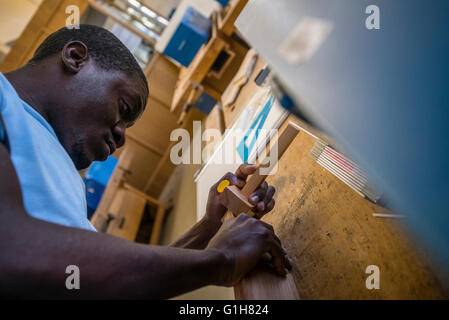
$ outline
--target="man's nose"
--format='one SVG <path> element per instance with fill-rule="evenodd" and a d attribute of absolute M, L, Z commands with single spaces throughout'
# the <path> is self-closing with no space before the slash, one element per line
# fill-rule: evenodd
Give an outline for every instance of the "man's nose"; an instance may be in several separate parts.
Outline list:
<path fill-rule="evenodd" d="M 125 142 L 126 138 L 125 132 L 126 128 L 123 122 L 121 121 L 114 126 L 112 132 L 114 140 L 116 144 L 116 147 L 119 148 L 123 146 Z"/>

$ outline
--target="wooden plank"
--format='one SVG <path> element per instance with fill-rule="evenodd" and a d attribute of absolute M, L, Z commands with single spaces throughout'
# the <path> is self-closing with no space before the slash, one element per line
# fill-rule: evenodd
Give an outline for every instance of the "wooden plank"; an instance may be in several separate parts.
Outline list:
<path fill-rule="evenodd" d="M 241 12 L 249 0 L 231 0 L 225 8 L 222 13 L 219 17 L 218 22 L 218 26 L 220 31 L 229 36 L 231 35 L 234 30 L 234 24 Z"/>
<path fill-rule="evenodd" d="M 262 267 L 258 267 L 245 276 L 245 277 L 241 282 L 239 286 L 236 286 L 234 291 L 236 300 L 297 300 L 300 298 L 292 274 L 290 273 L 284 278 L 276 274 L 271 270 Z"/>
<path fill-rule="evenodd" d="M 131 190 L 119 189 L 112 203 L 109 211 L 115 218 L 110 223 L 106 233 L 126 239 L 130 241 L 134 241 L 138 231 L 146 203 L 146 199 Z"/>

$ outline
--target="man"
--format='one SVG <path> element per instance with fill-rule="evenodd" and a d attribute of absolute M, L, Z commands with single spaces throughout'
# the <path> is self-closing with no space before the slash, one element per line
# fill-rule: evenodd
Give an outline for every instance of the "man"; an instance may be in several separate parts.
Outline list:
<path fill-rule="evenodd" d="M 205 217 L 180 239 L 170 246 L 164 247 L 138 244 L 97 232 L 87 220 L 83 183 L 76 170 L 86 168 L 93 160 L 104 160 L 125 142 L 125 129 L 133 124 L 142 113 L 147 102 L 148 90 L 146 79 L 132 55 L 116 37 L 102 28 L 82 24 L 80 30 L 61 29 L 44 40 L 29 63 L 22 68 L 0 76 L 0 114 L 3 119 L 0 129 L 0 247 L 0 294 L 9 297 L 144 298 L 167 298 L 207 285 L 233 286 L 264 257 L 271 257 L 270 265 L 282 276 L 291 265 L 271 226 L 245 214 L 220 222 L 226 210 L 219 202 L 216 189 L 220 181 L 211 188 Z M 264 183 L 250 198 L 257 207 L 256 217 L 259 218 L 272 209 L 274 189 Z M 66 290 L 66 268 L 69 264 L 79 266 L 81 281 L 81 290 Z M 228 173 L 224 178 L 241 188 L 247 176 L 255 171 L 256 166 L 242 165 L 235 174 Z"/>

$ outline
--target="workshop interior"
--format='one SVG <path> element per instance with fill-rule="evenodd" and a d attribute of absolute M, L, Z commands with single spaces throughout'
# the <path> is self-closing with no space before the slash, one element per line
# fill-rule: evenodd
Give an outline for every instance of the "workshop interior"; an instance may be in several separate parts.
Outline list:
<path fill-rule="evenodd" d="M 284 279 L 267 269 L 247 277 L 234 287 L 206 286 L 173 298 L 194 300 L 275 299 L 376 299 L 449 299 L 449 1 L 321 0 L 0 0 L 0 72 L 4 74 L 25 65 L 45 38 L 61 28 L 87 24 L 103 27 L 113 33 L 133 54 L 148 82 L 149 95 L 146 107 L 139 120 L 126 130 L 126 143 L 104 161 L 96 161 L 79 173 L 84 184 L 88 219 L 97 231 L 144 245 L 168 246 L 204 217 L 210 189 L 228 172 L 235 172 L 243 162 L 260 164 L 243 189 L 224 183 L 216 188 L 230 216 L 251 212 L 254 208 L 247 198 L 265 181 L 276 189 L 274 208 L 261 219 L 272 226 L 292 261 L 293 268 Z"/>

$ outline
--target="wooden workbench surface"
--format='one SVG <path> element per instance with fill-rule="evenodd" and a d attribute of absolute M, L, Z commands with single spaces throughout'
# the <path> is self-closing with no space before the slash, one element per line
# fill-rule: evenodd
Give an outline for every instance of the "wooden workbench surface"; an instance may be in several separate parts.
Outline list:
<path fill-rule="evenodd" d="M 372 213 L 386 210 L 362 198 L 346 185 L 311 159 L 308 154 L 317 140 L 302 130 L 281 159 L 277 174 L 267 178 L 267 182 L 276 188 L 276 205 L 274 210 L 263 219 L 272 224 L 294 262 L 293 274 L 301 299 L 417 299 L 444 298 L 441 282 L 435 277 L 425 256 L 417 253 L 414 245 L 397 224 L 404 221 L 373 217 Z M 368 290 L 364 282 L 369 275 L 364 273 L 368 265 L 377 265 L 380 269 L 380 290 Z"/>

